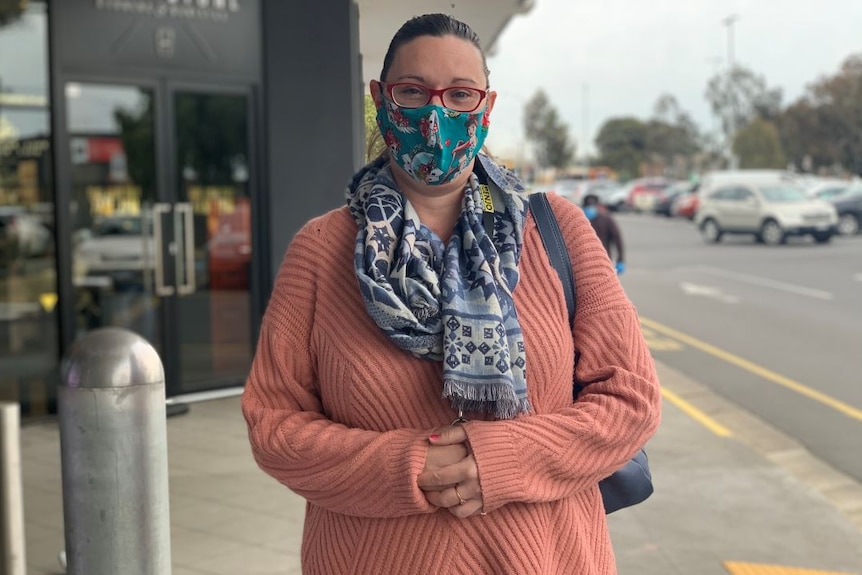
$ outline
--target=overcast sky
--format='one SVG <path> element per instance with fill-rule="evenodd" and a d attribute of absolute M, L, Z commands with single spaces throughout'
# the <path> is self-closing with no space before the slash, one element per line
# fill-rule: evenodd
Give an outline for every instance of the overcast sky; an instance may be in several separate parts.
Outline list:
<path fill-rule="evenodd" d="M 499 94 L 487 142 L 493 154 L 515 158 L 522 135 L 522 104 L 540 87 L 544 89 L 568 126 L 582 153 L 585 129 L 591 142 L 603 122 L 610 117 L 631 115 L 645 119 L 651 116 L 653 105 L 662 92 L 673 93 L 702 129 L 713 129 L 713 121 L 704 93 L 708 78 L 728 64 L 728 30 L 721 21 L 732 14 L 739 17 L 733 28 L 735 61 L 765 76 L 770 86 L 781 87 L 785 104 L 801 95 L 809 82 L 836 72 L 847 55 L 862 52 L 862 0 L 537 0 L 531 13 L 513 18 L 497 43 L 495 56 L 490 57 L 491 85 Z"/>

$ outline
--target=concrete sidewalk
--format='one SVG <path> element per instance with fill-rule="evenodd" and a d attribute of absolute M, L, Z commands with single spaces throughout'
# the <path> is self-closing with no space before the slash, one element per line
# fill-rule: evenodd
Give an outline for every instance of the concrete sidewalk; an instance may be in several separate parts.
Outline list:
<path fill-rule="evenodd" d="M 719 437 L 671 404 L 665 401 L 663 424 L 648 447 L 657 491 L 645 504 L 614 514 L 609 518 L 621 575 L 804 575 L 825 571 L 862 575 L 862 488 L 825 467 L 792 442 L 680 374 L 660 365 L 662 384 L 732 430 L 734 437 Z M 239 575 L 300 574 L 299 557 L 304 501 L 259 471 L 250 454 L 238 397 L 193 405 L 189 414 L 168 419 L 173 575 Z M 53 575 L 61 573 L 56 554 L 64 547 L 58 427 L 54 422 L 27 425 L 22 430 L 28 575 Z M 777 570 L 766 565 L 809 569 L 814 571 Z"/>

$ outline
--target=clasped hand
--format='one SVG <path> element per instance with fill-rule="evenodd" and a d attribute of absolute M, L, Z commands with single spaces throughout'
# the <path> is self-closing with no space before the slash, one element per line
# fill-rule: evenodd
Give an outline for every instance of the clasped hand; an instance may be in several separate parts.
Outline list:
<path fill-rule="evenodd" d="M 475 459 L 468 447 L 466 433 L 461 425 L 441 427 L 429 436 L 430 445 L 423 472 L 418 476 L 418 484 L 430 504 L 447 509 L 455 516 L 463 518 L 481 513 L 484 505 L 478 475 L 478 470 Z"/>

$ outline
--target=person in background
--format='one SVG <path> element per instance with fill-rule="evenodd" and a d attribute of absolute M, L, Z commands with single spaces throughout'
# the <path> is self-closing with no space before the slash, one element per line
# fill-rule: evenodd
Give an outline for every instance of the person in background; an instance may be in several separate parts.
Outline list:
<path fill-rule="evenodd" d="M 598 482 L 623 466 L 653 435 L 660 421 L 661 397 L 657 375 L 634 308 L 607 262 L 606 254 L 580 209 L 557 195 L 548 196 L 570 256 L 578 292 L 575 328 L 570 325 L 561 285 L 529 210 L 528 194 L 515 175 L 481 153 L 497 94 L 490 89 L 485 57 L 478 38 L 466 24 L 442 13 L 411 18 L 393 37 L 378 80 L 369 82 L 381 133 L 390 135 L 385 152 L 356 173 L 346 192 L 346 205 L 308 222 L 291 240 L 262 322 L 254 360 L 241 401 L 252 452 L 261 469 L 307 500 L 301 556 L 304 575 L 486 574 L 505 575 L 614 575 L 617 571 Z M 488 229 L 484 224 L 486 197 L 496 195 Z M 574 401 L 573 381 L 586 386 Z"/>
<path fill-rule="evenodd" d="M 600 207 L 598 195 L 588 193 L 582 200 L 583 211 L 615 266 L 617 274 L 622 274 L 626 268 L 624 261 L 624 247 L 621 233 L 613 217 Z M 612 246 L 616 253 L 616 260 L 612 252 Z"/>

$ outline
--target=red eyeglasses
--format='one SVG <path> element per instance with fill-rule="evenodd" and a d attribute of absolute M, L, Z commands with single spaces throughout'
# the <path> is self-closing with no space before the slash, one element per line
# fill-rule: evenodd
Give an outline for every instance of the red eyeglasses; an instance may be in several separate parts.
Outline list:
<path fill-rule="evenodd" d="M 460 112 L 472 112 L 477 110 L 489 92 L 471 87 L 456 86 L 439 89 L 432 89 L 420 84 L 410 83 L 398 83 L 388 84 L 380 82 L 387 96 L 396 104 L 405 108 L 418 108 L 427 105 L 434 96 L 439 96 L 445 107 Z"/>

